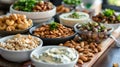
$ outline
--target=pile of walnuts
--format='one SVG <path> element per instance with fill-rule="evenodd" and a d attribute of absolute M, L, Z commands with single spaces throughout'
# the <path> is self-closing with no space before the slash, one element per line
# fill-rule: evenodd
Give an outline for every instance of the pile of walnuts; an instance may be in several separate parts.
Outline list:
<path fill-rule="evenodd" d="M 68 41 L 63 44 L 58 44 L 61 46 L 65 46 L 73 48 L 77 50 L 79 54 L 79 56 L 78 63 L 81 64 L 82 64 L 89 61 L 93 58 L 95 54 L 101 51 L 101 46 L 100 45 L 93 42 L 92 43 L 88 43 L 87 41 L 78 42 L 73 40 L 69 41 Z"/>
<path fill-rule="evenodd" d="M 32 20 L 31 19 L 27 19 L 25 15 L 16 14 L 12 14 L 8 16 L 4 16 L 0 18 L 0 30 L 9 31 L 23 30 L 24 30 L 30 27 L 31 25 L 32 27 Z"/>

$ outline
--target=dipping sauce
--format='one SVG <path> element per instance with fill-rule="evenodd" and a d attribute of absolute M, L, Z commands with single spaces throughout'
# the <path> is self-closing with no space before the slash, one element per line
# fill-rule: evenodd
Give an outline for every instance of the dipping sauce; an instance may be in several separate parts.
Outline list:
<path fill-rule="evenodd" d="M 59 48 L 50 48 L 46 50 L 43 52 L 38 56 L 33 55 L 33 58 L 37 60 L 38 61 L 47 63 L 58 64 L 65 63 L 69 63 L 73 61 L 77 58 L 77 53 L 74 48 L 66 48 L 63 47 Z"/>

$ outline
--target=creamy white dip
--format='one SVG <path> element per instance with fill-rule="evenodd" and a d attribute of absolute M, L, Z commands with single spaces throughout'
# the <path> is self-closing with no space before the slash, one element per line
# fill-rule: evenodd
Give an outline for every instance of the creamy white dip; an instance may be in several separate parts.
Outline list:
<path fill-rule="evenodd" d="M 37 60 L 37 61 L 49 63 L 58 63 L 56 64 L 63 63 L 68 63 L 73 61 L 77 58 L 77 54 L 75 50 L 76 49 L 70 48 L 66 48 L 60 47 L 62 48 L 52 48 L 48 49 L 40 54 L 37 58 L 37 56 L 33 56 L 33 58 Z"/>

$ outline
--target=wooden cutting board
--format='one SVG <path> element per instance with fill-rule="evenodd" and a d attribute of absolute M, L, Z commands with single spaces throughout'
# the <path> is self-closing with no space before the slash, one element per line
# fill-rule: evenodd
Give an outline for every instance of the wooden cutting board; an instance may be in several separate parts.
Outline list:
<path fill-rule="evenodd" d="M 102 56 L 105 51 L 106 53 L 106 50 L 110 48 L 111 44 L 112 46 L 114 41 L 112 38 L 107 38 L 106 40 L 101 43 L 102 49 L 102 51 L 98 53 L 93 57 L 91 61 L 88 62 L 83 64 L 83 65 L 78 64 L 77 67 L 92 67 L 97 60 Z M 0 56 L 0 67 L 22 67 L 21 65 L 23 65 L 23 63 L 16 63 L 10 62 L 4 59 Z M 116 38 L 118 38 L 120 35 L 120 27 L 117 28 L 117 29 L 113 31 L 112 35 Z M 28 65 L 29 66 L 27 66 L 27 63 L 24 67 L 28 67 L 29 67 L 30 64 L 32 64 L 28 62 Z"/>

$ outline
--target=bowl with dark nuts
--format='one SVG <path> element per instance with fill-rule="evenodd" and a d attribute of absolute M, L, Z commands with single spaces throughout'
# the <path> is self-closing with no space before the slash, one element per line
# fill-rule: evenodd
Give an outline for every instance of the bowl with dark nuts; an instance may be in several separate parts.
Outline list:
<path fill-rule="evenodd" d="M 104 24 L 93 22 L 89 22 L 89 23 L 81 25 L 79 24 L 74 25 L 74 28 L 77 33 L 78 33 L 82 40 L 85 40 L 89 42 L 93 42 L 100 43 L 105 39 L 107 38 L 109 34 L 113 31 L 114 28 L 113 28 L 109 26 L 105 26 Z"/>

